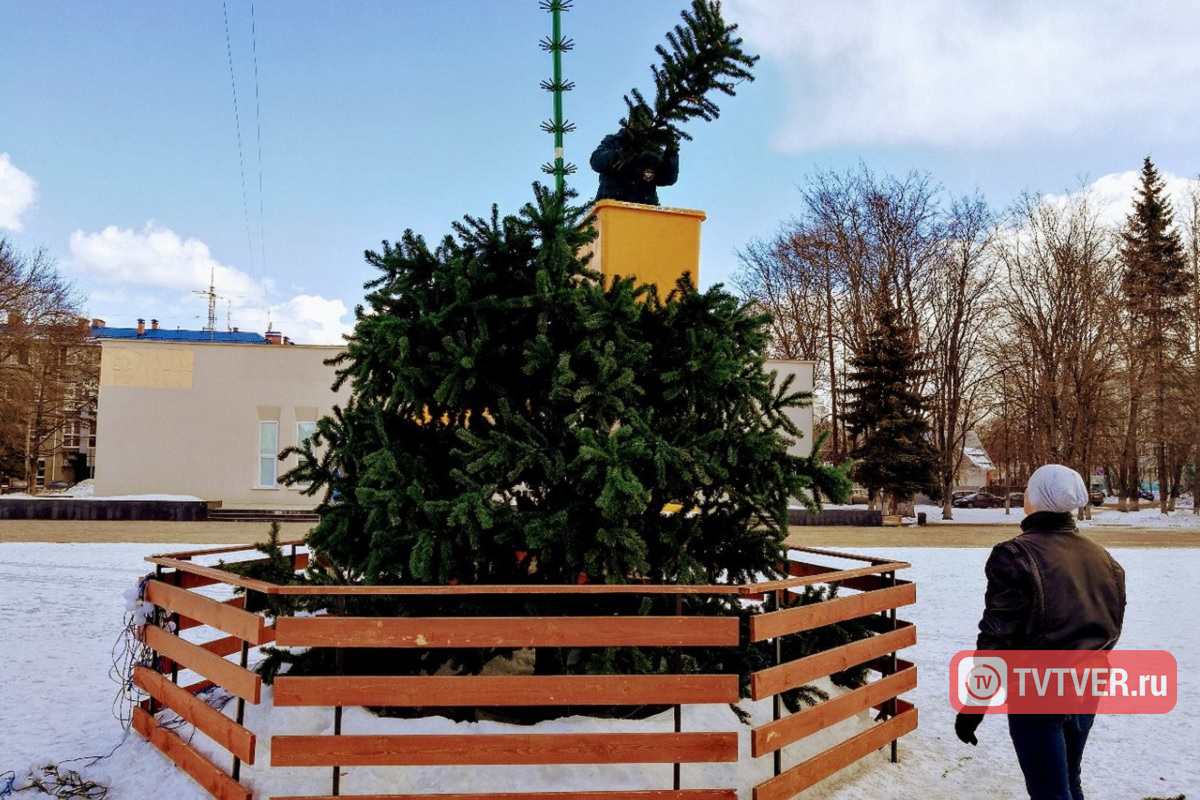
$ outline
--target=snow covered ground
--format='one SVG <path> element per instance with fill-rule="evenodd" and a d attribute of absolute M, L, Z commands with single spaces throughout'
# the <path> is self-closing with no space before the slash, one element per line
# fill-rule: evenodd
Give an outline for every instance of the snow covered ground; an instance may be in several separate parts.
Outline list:
<path fill-rule="evenodd" d="M 95 496 L 94 481 L 89 479 L 80 482 L 66 489 L 59 491 L 47 491 L 37 495 L 33 495 L 22 492 L 2 495 L 4 499 L 31 499 L 48 500 L 61 499 L 84 500 L 119 500 L 164 501 L 182 502 L 189 501 L 200 501 L 201 498 L 190 495 L 151 494 L 110 496 Z"/>
<path fill-rule="evenodd" d="M 1119 512 L 1114 504 L 1092 508 L 1093 519 L 1076 521 L 1079 527 L 1114 528 L 1122 527 L 1200 530 L 1200 515 L 1193 514 L 1191 506 L 1180 507 L 1175 511 L 1166 515 L 1161 514 L 1157 505 L 1143 500 L 1139 511 Z M 958 525 L 1007 524 L 1018 525 L 1025 515 L 1021 508 L 1013 508 L 1007 515 L 1004 508 L 989 509 L 953 508 L 953 519 L 943 521 L 941 506 L 917 505 L 916 512 L 926 514 L 928 525 Z M 851 509 L 864 510 L 866 505 L 825 505 L 826 509 Z"/>
<path fill-rule="evenodd" d="M 36 766 L 113 752 L 107 759 L 64 764 L 111 788 L 109 798 L 171 797 L 177 800 L 198 800 L 208 795 L 135 734 L 125 736 L 110 707 L 119 689 L 108 677 L 125 613 L 124 593 L 148 568 L 141 558 L 149 553 L 188 549 L 187 545 L 73 544 L 0 544 L 0 639 L 4 648 L 4 678 L 0 683 L 0 796 L 5 786 L 4 770 L 13 770 L 17 782 Z M 984 549 L 895 549 L 873 552 L 913 563 L 905 576 L 918 584 L 918 604 L 900 613 L 917 624 L 919 643 L 903 655 L 918 664 L 921 685 L 907 697 L 920 708 L 920 728 L 900 741 L 901 763 L 892 766 L 882 750 L 803 795 L 821 800 L 928 798 L 1023 798 L 1025 794 L 1003 718 L 987 719 L 979 731 L 980 747 L 963 746 L 953 735 L 947 671 L 953 653 L 971 646 L 982 605 Z M 1179 662 L 1179 702 L 1170 714 L 1158 716 L 1109 716 L 1098 719 L 1085 758 L 1084 786 L 1090 800 L 1138 800 L 1200 791 L 1200 762 L 1194 752 L 1200 737 L 1200 638 L 1192 632 L 1200 582 L 1200 549 L 1134 549 L 1113 551 L 1128 572 L 1129 602 L 1122 648 L 1170 650 Z M 670 764 L 647 767 L 608 767 L 590 772 L 576 767 L 506 768 L 349 769 L 344 793 L 387 792 L 522 791 L 580 788 L 641 788 L 670 786 Z M 259 766 L 242 772 L 260 798 L 276 794 L 314 794 L 329 790 L 327 769 L 288 769 L 284 778 L 264 774 L 270 732 L 286 727 L 290 733 L 329 733 L 332 715 L 325 709 L 272 709 L 249 706 L 248 726 L 259 733 Z M 765 777 L 769 757 L 734 777 L 730 765 L 684 766 L 684 786 L 749 785 Z M 379 720 L 357 710 L 346 714 L 344 732 L 446 732 L 456 726 L 444 720 Z M 683 728 L 730 730 L 740 727 L 726 708 L 686 708 Z M 624 730 L 668 730 L 670 716 L 626 724 Z M 584 730 L 596 723 L 578 718 L 552 722 L 554 730 Z M 512 730 L 498 723 L 476 723 L 475 732 Z M 768 710 L 761 704 L 752 710 L 760 719 Z M 832 742 L 806 743 L 814 751 Z"/>

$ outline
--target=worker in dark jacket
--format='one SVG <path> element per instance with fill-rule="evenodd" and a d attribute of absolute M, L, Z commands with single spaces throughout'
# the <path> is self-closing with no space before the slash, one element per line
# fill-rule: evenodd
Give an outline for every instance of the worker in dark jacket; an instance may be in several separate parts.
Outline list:
<path fill-rule="evenodd" d="M 1032 474 L 1025 491 L 1025 516 L 1021 534 L 994 547 L 985 567 L 987 582 L 984 613 L 979 624 L 977 650 L 1111 650 L 1120 636 L 1126 601 L 1124 571 L 1104 548 L 1078 533 L 1071 513 L 1088 502 L 1088 492 L 1079 473 L 1062 465 L 1044 465 Z M 1083 751 L 1095 715 L 1091 714 L 1008 714 L 1010 732 L 1031 800 L 1083 800 L 1079 770 Z M 955 733 L 962 742 L 977 745 L 975 732 L 984 715 L 961 712 L 956 719 Z"/>
<path fill-rule="evenodd" d="M 606 136 L 591 156 L 590 165 L 600 176 L 599 189 L 595 200 L 609 199 L 625 202 L 653 205 L 659 204 L 656 187 L 673 185 L 678 177 L 678 144 L 673 142 L 662 150 L 637 152 L 632 137 L 623 129 L 619 133 Z"/>

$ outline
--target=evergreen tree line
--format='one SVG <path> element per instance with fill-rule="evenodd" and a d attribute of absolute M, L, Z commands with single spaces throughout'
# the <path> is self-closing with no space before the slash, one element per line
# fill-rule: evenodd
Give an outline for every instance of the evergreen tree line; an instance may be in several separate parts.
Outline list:
<path fill-rule="evenodd" d="M 1065 463 L 1102 482 L 1120 497 L 1120 508 L 1136 508 L 1149 485 L 1159 486 L 1155 499 L 1165 512 L 1193 483 L 1200 438 L 1200 183 L 1192 180 L 1175 208 L 1153 162 L 1145 158 L 1135 198 L 1123 218 L 1112 219 L 1100 199 L 1085 190 L 1058 196 L 1025 195 L 1004 211 L 993 209 L 979 196 L 949 197 L 928 174 L 880 175 L 863 166 L 843 172 L 816 171 L 801 185 L 801 212 L 770 238 L 753 241 L 742 251 L 734 283 L 744 295 L 772 314 L 771 345 L 774 356 L 817 361 L 818 429 L 830 432 L 822 454 L 830 461 L 856 457 L 855 478 L 874 494 L 900 500 L 920 490 L 942 500 L 944 517 L 952 515 L 949 499 L 970 433 L 976 432 L 998 468 L 997 483 L 1018 488 L 1040 463 Z"/>

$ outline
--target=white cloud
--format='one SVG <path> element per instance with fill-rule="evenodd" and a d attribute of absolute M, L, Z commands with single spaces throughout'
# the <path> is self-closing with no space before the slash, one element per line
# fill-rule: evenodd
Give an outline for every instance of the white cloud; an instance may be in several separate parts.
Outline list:
<path fill-rule="evenodd" d="M 30 176 L 12 164 L 9 153 L 0 153 L 0 229 L 19 231 L 23 229 L 22 217 L 34 204 L 37 194 L 37 182 Z"/>
<path fill-rule="evenodd" d="M 958 0 L 830 0 L 799 5 L 771 0 L 727 0 L 728 17 L 739 23 L 748 47 L 780 70 L 788 87 L 788 118 L 773 143 L 785 151 L 799 151 L 833 145 L 886 145 L 983 146 L 1046 134 L 1089 133 L 1116 124 L 1135 124 L 1143 131 L 1194 128 L 1200 103 L 1200 60 L 1195 58 L 1195 40 L 1200 31 L 1200 5 L 1182 0 L 1151 0 L 1141 3 L 1024 0 L 969 2 Z"/>
<path fill-rule="evenodd" d="M 284 303 L 272 306 L 270 310 L 272 327 L 299 344 L 343 344 L 342 336 L 351 332 L 354 320 L 347 322 L 343 321 L 351 312 L 341 300 L 301 294 L 294 297 Z"/>
<path fill-rule="evenodd" d="M 1102 222 L 1118 228 L 1123 227 L 1132 211 L 1141 179 L 1140 169 L 1103 175 L 1082 189 L 1088 194 L 1089 201 Z M 1183 178 L 1159 168 L 1159 174 L 1163 181 L 1174 212 L 1177 230 L 1182 231 L 1185 213 L 1189 213 L 1191 206 L 1191 192 L 1200 190 L 1200 183 L 1195 179 Z M 1065 203 L 1069 197 L 1062 194 L 1046 195 L 1046 201 Z"/>
<path fill-rule="evenodd" d="M 229 297 L 239 296 L 251 299 L 264 297 L 270 288 L 270 280 L 258 281 L 235 267 L 222 264 L 213 257 L 207 245 L 196 239 L 185 239 L 169 229 L 150 221 L 139 231 L 109 226 L 96 233 L 73 232 L 69 239 L 73 267 L 92 278 L 151 287 L 191 291 L 207 289 L 211 276 L 219 294 Z"/>
<path fill-rule="evenodd" d="M 276 284 L 269 278 L 258 280 L 238 268 L 218 262 L 204 242 L 183 236 L 150 221 L 140 231 L 110 226 L 92 234 L 78 230 L 70 235 L 71 267 L 99 289 L 91 295 L 92 306 L 119 307 L 119 319 L 110 311 L 109 325 L 131 326 L 135 318 L 157 318 L 167 328 L 201 329 L 207 322 L 207 299 L 193 294 L 208 288 L 211 275 L 217 297 L 217 329 L 234 326 L 243 331 L 265 332 L 269 324 L 299 344 L 340 344 L 353 325 L 351 311 L 342 300 L 301 293 L 283 302 L 271 302 Z"/>

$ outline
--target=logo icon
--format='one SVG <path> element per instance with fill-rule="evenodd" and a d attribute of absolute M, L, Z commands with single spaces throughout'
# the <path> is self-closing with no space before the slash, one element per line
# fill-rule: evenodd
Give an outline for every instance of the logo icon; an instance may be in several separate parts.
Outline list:
<path fill-rule="evenodd" d="M 1007 699 L 1008 681 L 1008 666 L 1004 658 L 993 656 L 975 656 L 961 659 L 958 665 L 958 699 L 963 706 L 989 707 L 1003 705 Z"/>

